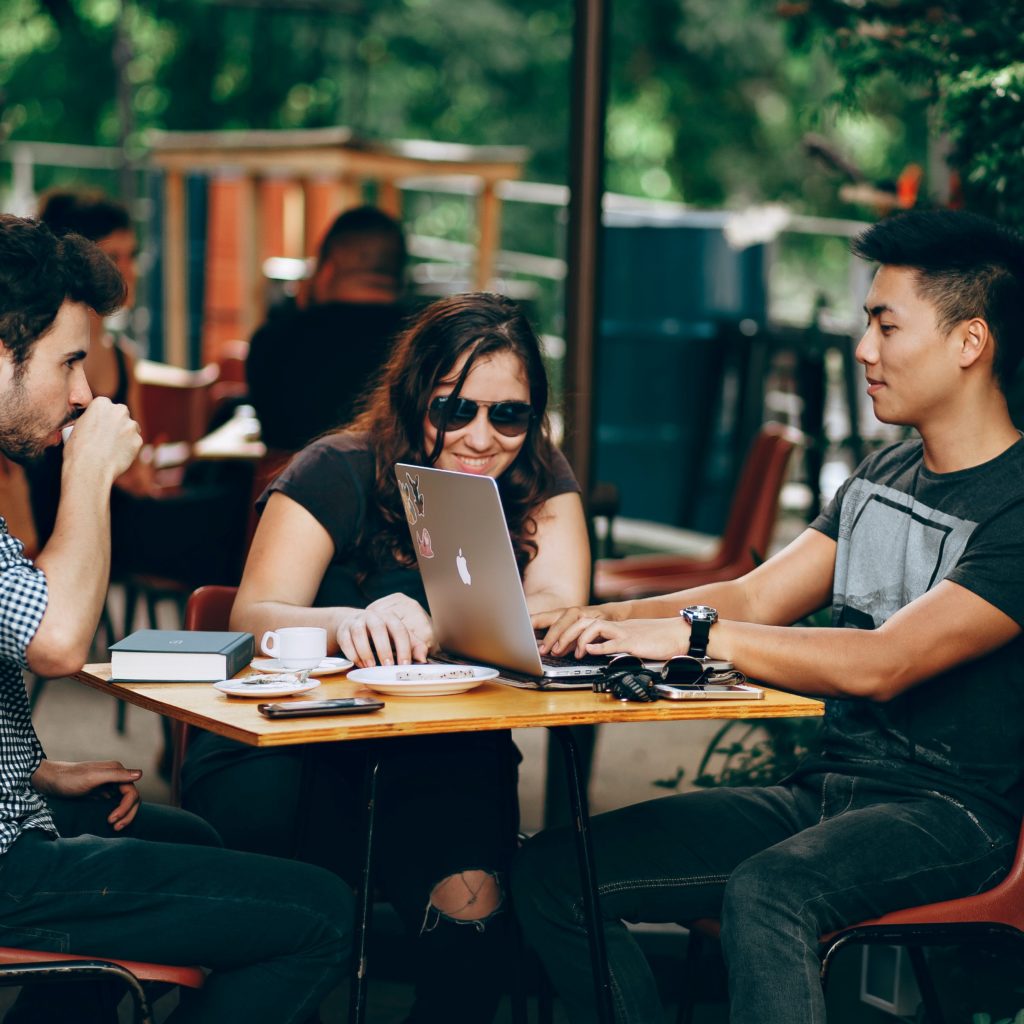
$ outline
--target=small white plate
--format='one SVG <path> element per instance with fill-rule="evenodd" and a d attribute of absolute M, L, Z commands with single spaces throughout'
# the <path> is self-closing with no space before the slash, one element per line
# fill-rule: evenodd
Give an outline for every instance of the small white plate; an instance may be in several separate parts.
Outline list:
<path fill-rule="evenodd" d="M 309 675 L 313 677 L 317 677 L 341 673 L 346 671 L 353 666 L 353 662 L 345 658 L 337 657 L 327 657 L 320 662 L 319 666 L 310 670 Z M 253 669 L 262 672 L 296 671 L 283 666 L 279 659 L 264 657 L 255 657 L 250 664 Z"/>
<path fill-rule="evenodd" d="M 256 698 L 277 697 L 303 693 L 318 687 L 321 683 L 317 680 L 309 679 L 300 682 L 296 679 L 291 681 L 279 681 L 259 683 L 246 683 L 239 679 L 233 679 L 213 683 L 214 687 L 229 696 L 248 698 Z"/>
<path fill-rule="evenodd" d="M 423 696 L 448 695 L 466 692 L 499 675 L 498 669 L 480 666 L 419 664 L 415 665 L 379 666 L 354 670 L 348 674 L 348 680 L 362 684 L 375 691 L 394 696 Z M 468 670 L 473 675 L 454 678 L 445 677 Z"/>

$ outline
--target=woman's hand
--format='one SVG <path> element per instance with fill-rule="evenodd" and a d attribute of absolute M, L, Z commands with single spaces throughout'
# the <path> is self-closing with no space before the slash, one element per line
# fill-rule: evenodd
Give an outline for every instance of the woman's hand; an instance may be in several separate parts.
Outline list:
<path fill-rule="evenodd" d="M 547 629 L 547 632 L 539 644 L 539 650 L 541 654 L 551 653 L 557 656 L 562 655 L 574 645 L 583 631 L 598 619 L 605 619 L 611 621 L 622 621 L 630 618 L 629 602 L 618 602 L 599 605 L 570 607 L 537 613 L 530 617 L 534 630 Z"/>
<path fill-rule="evenodd" d="M 681 617 L 654 619 L 633 619 L 626 621 L 612 621 L 601 618 L 589 621 L 579 632 L 576 642 L 577 657 L 587 654 L 595 655 L 632 654 L 646 660 L 661 661 L 685 652 L 689 644 L 689 626 Z"/>
<path fill-rule="evenodd" d="M 74 799 L 89 796 L 97 799 L 118 800 L 117 805 L 106 818 L 115 831 L 122 831 L 135 817 L 142 800 L 134 784 L 142 775 L 141 770 L 128 770 L 118 761 L 88 762 L 62 762 L 43 759 L 31 779 L 33 787 L 42 794 Z"/>
<path fill-rule="evenodd" d="M 337 628 L 337 639 L 340 650 L 360 668 L 377 665 L 406 664 L 425 661 L 434 642 L 431 620 L 419 603 L 403 594 L 395 593 L 373 602 L 364 609 L 354 611 L 344 617 Z"/>

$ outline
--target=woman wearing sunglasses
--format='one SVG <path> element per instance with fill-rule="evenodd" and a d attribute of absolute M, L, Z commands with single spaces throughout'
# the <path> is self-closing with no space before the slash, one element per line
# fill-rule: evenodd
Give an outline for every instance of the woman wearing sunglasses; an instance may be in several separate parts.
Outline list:
<path fill-rule="evenodd" d="M 548 387 L 537 337 L 516 304 L 497 295 L 471 294 L 442 299 L 423 310 L 398 341 L 381 379 L 354 424 L 315 441 L 300 453 L 261 499 L 263 510 L 232 616 L 232 627 L 255 633 L 287 625 L 318 625 L 327 628 L 329 652 L 343 654 L 362 666 L 425 660 L 434 637 L 393 465 L 397 460 L 496 478 L 530 609 L 535 612 L 581 603 L 588 596 L 589 550 L 579 490 L 566 462 L 551 442 L 546 412 Z M 485 1022 L 492 1018 L 508 966 L 505 873 L 517 832 L 516 780 L 518 756 L 509 733 L 480 733 L 384 741 L 375 844 L 378 883 L 416 939 L 416 1002 L 408 1022 Z M 366 746 L 350 743 L 261 751 L 205 734 L 191 744 L 183 776 L 184 804 L 208 818 L 231 847 L 297 855 L 357 879 L 361 783 Z"/>

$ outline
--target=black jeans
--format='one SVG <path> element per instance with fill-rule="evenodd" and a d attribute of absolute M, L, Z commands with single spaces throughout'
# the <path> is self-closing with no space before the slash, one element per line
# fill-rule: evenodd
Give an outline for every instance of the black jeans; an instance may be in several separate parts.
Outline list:
<path fill-rule="evenodd" d="M 464 871 L 486 870 L 504 887 L 518 828 L 516 793 L 518 754 L 507 731 L 431 737 L 413 737 L 365 743 L 318 744 L 301 748 L 255 749 L 203 733 L 191 742 L 183 776 L 183 804 L 212 823 L 229 847 L 298 858 L 330 869 L 356 883 L 363 839 L 363 778 L 369 748 L 382 754 L 376 812 L 374 878 L 383 895 L 393 904 L 409 934 L 416 935 L 416 1003 L 410 1020 L 427 1024 L 480 1024 L 493 1018 L 508 965 L 509 923 L 503 900 L 498 912 L 482 921 L 458 922 L 434 909 L 430 893 L 441 880 Z"/>
<path fill-rule="evenodd" d="M 980 892 L 995 885 L 1011 865 L 1018 834 L 1005 823 L 989 823 L 950 797 L 845 775 L 819 774 L 764 788 L 717 789 L 664 798 L 595 817 L 592 827 L 616 1021 L 646 1024 L 663 1019 L 655 983 L 642 952 L 622 922 L 683 922 L 702 917 L 721 917 L 732 1024 L 824 1024 L 825 1007 L 819 979 L 818 936 L 891 910 Z M 537 949 L 574 1022 L 595 1020 L 593 985 L 572 835 L 557 829 L 528 842 L 513 872 L 514 903 L 528 940 Z"/>
<path fill-rule="evenodd" d="M 200 964 L 213 970 L 202 990 L 182 994 L 181 1003 L 170 1019 L 176 1024 L 285 1024 L 307 1020 L 344 972 L 350 951 L 352 895 L 336 877 L 315 867 L 223 850 L 213 829 L 189 814 L 156 805 L 143 805 L 129 831 L 134 838 L 114 834 L 104 819 L 112 804 L 101 800 L 50 801 L 62 839 L 37 830 L 24 833 L 0 860 L 0 945 L 174 964 Z M 33 1022 L 93 1020 L 92 1007 L 79 1004 L 61 1017 L 57 1005 L 69 995 L 49 988 L 42 994 L 28 988 L 8 1018 Z"/>

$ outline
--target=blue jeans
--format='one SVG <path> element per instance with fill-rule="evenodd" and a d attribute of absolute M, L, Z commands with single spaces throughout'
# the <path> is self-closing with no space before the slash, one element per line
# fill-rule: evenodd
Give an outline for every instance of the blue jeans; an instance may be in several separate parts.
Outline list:
<path fill-rule="evenodd" d="M 313 866 L 219 848 L 216 833 L 193 815 L 145 804 L 130 831 L 145 838 L 113 838 L 105 819 L 111 803 L 84 801 L 51 801 L 57 825 L 65 839 L 35 830 L 24 833 L 0 859 L 0 945 L 174 964 L 200 964 L 212 970 L 203 989 L 182 994 L 181 1003 L 169 1020 L 177 1024 L 296 1024 L 313 1016 L 323 998 L 340 979 L 350 952 L 352 908 L 351 891 L 332 874 Z M 18 1001 L 20 1010 L 36 1023 L 44 1018 Z"/>
<path fill-rule="evenodd" d="M 996 885 L 1012 863 L 1017 835 L 1005 822 L 990 822 L 943 794 L 909 790 L 861 777 L 818 773 L 772 787 L 707 790 L 648 802 L 596 817 L 591 822 L 616 1021 L 650 1024 L 663 1018 L 650 967 L 623 922 L 684 922 L 702 917 L 721 917 L 723 950 L 728 970 L 731 1024 L 822 1024 L 827 1017 L 819 979 L 818 936 L 864 919 L 905 907 L 973 894 Z M 590 963 L 572 834 L 564 829 L 538 835 L 525 846 L 512 874 L 513 901 L 527 938 L 538 952 L 573 1021 L 590 1022 L 596 1018 Z"/>

